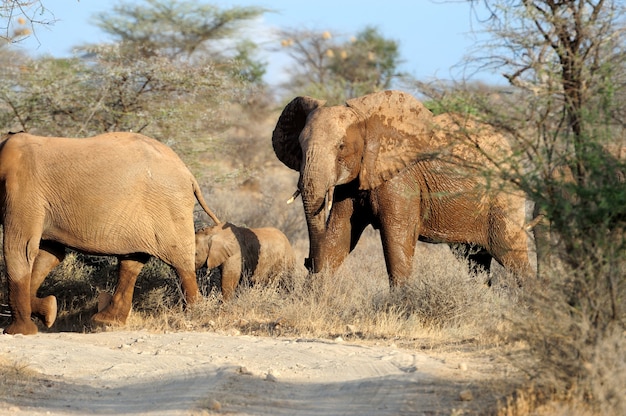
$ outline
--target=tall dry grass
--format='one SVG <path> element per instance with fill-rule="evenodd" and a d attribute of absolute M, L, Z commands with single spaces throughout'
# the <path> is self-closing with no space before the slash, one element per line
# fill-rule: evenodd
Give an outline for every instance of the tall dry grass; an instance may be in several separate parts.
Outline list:
<path fill-rule="evenodd" d="M 626 333 L 622 325 L 624 317 L 607 318 L 604 314 L 613 309 L 608 306 L 615 300 L 623 300 L 625 287 L 617 284 L 611 289 L 607 288 L 607 276 L 615 276 L 614 283 L 623 275 L 626 265 L 623 258 L 617 258 L 606 255 L 602 264 L 585 263 L 582 268 L 574 269 L 561 265 L 550 265 L 543 275 L 545 279 L 537 289 L 522 293 L 521 303 L 524 307 L 509 311 L 507 317 L 511 324 L 508 333 L 511 340 L 519 342 L 523 347 L 509 353 L 510 362 L 528 375 L 529 382 L 517 398 L 506 405 L 501 415 L 529 415 L 529 409 L 540 415 L 626 415 Z"/>
<path fill-rule="evenodd" d="M 413 274 L 405 286 L 394 291 L 389 288 L 378 232 L 370 228 L 340 269 L 332 274 L 309 276 L 303 271 L 285 276 L 267 286 L 241 287 L 231 301 L 223 303 L 219 291 L 219 274 L 200 271 L 197 279 L 205 299 L 185 311 L 177 277 L 168 266 L 157 260 L 150 260 L 137 279 L 132 313 L 125 329 L 147 329 L 157 331 L 208 330 L 226 333 L 271 336 L 334 338 L 363 342 L 387 342 L 414 348 L 464 347 L 497 350 L 519 369 L 519 390 L 515 395 L 503 398 L 499 414 L 515 416 L 541 412 L 548 414 L 624 415 L 626 376 L 624 332 L 617 327 L 601 339 L 594 338 L 593 324 L 568 295 L 574 271 L 559 267 L 544 271 L 539 284 L 519 289 L 511 276 L 499 269 L 495 286 L 486 286 L 487 275 L 471 273 L 446 245 L 418 244 Z M 239 174 L 222 176 L 220 181 L 204 188 L 205 199 L 221 219 L 249 227 L 272 226 L 279 228 L 290 238 L 301 265 L 308 250 L 306 226 L 300 199 L 292 205 L 284 204 L 295 188 L 297 174 L 271 163 L 265 167 L 253 166 Z M 45 281 L 38 295 L 55 294 L 59 302 L 59 317 L 51 331 L 100 331 L 92 326 L 90 318 L 95 312 L 99 292 L 115 290 L 117 262 L 113 259 L 70 253 Z M 0 303 L 6 304 L 6 277 L 3 270 Z M 198 214 L 198 228 L 203 225 L 204 216 Z M 596 269 L 597 274 L 607 275 L 605 270 Z M 4 316 L 1 326 L 9 322 Z M 584 307 L 594 307 L 591 301 Z M 595 292 L 588 297 L 592 302 Z"/>
<path fill-rule="evenodd" d="M 455 339 L 483 339 L 489 331 L 503 324 L 502 317 L 509 300 L 485 284 L 486 276 L 470 274 L 464 262 L 456 258 L 446 246 L 419 246 L 415 262 L 415 273 L 402 289 L 390 290 L 377 231 L 368 229 L 356 249 L 336 273 L 308 276 L 304 268 L 267 286 L 240 287 L 232 301 L 222 302 L 219 290 L 219 273 L 198 272 L 198 282 L 205 299 L 188 311 L 184 310 L 178 279 L 170 267 L 154 258 L 144 267 L 137 280 L 130 328 L 150 328 L 156 330 L 173 330 L 195 328 L 209 328 L 222 331 L 253 332 L 260 335 L 275 335 L 279 326 L 282 334 L 316 337 L 344 337 L 358 339 L 394 339 L 409 340 L 442 333 Z M 64 261 L 45 279 L 38 296 L 54 294 L 59 302 L 59 316 L 52 330 L 93 331 L 89 318 L 95 312 L 98 294 L 102 291 L 113 292 L 116 283 L 117 261 L 113 258 L 84 256 L 70 251 Z M 302 265 L 307 249 L 307 241 L 301 239 L 293 243 Z M 6 294 L 3 290 L 1 301 L 6 304 Z M 285 221 L 293 221 L 289 214 Z"/>

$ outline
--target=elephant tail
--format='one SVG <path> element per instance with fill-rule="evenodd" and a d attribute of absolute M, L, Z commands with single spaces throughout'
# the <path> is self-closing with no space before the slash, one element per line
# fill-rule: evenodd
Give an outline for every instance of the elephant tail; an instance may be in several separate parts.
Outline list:
<path fill-rule="evenodd" d="M 205 201 L 198 184 L 194 178 L 193 182 L 193 186 L 194 194 L 198 202 L 203 209 L 209 216 L 213 220 L 216 225 L 221 223 L 221 222 L 208 206 Z"/>
<path fill-rule="evenodd" d="M 532 229 L 545 219 L 545 215 L 544 214 L 540 214 L 535 217 L 535 218 L 525 225 L 525 229 L 528 231 L 532 230 Z"/>

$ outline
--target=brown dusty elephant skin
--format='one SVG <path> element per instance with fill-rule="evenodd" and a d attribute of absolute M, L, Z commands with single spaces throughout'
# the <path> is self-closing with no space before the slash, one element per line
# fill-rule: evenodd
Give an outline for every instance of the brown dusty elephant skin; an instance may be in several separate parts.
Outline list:
<path fill-rule="evenodd" d="M 293 271 L 295 263 L 295 254 L 288 239 L 280 230 L 271 227 L 259 228 L 251 228 L 239 227 L 229 223 L 224 223 L 204 228 L 196 233 L 196 270 L 206 266 L 209 270 L 219 266 L 222 277 L 221 287 L 224 300 L 228 300 L 233 294 L 237 286 L 242 278 L 248 278 L 252 284 L 265 283 L 281 273 Z"/>
<path fill-rule="evenodd" d="M 35 334 L 38 328 L 31 320 L 31 314 L 39 315 L 49 327 L 56 317 L 56 301 L 53 295 L 42 299 L 36 297 L 37 291 L 49 271 L 63 260 L 66 246 L 84 253 L 99 255 L 116 255 L 119 259 L 119 278 L 116 290 L 108 306 L 93 317 L 96 323 L 124 323 L 130 311 L 134 286 L 138 273 L 150 256 L 155 256 L 173 267 L 181 280 L 186 302 L 190 304 L 200 297 L 195 277 L 194 258 L 195 249 L 193 211 L 196 199 L 214 222 L 219 221 L 206 205 L 195 179 L 180 158 L 167 146 L 143 135 L 122 132 L 81 139 L 40 137 L 24 133 L 8 134 L 0 144 L 0 210 L 4 232 L 4 254 L 8 277 L 9 304 L 12 314 L 12 323 L 5 329 L 5 333 Z"/>
<path fill-rule="evenodd" d="M 497 177 L 486 178 L 481 171 L 496 164 L 487 155 L 497 155 L 503 166 L 511 152 L 505 138 L 489 128 L 459 116 L 445 115 L 436 117 L 418 101 L 408 94 L 398 91 L 384 91 L 349 100 L 346 105 L 326 107 L 324 101 L 308 97 L 297 97 L 284 107 L 271 138 L 276 155 L 284 164 L 300 173 L 298 188 L 302 196 L 310 243 L 307 267 L 313 272 L 336 269 L 356 245 L 364 229 L 370 224 L 380 230 L 385 259 L 391 285 L 403 282 L 412 272 L 412 261 L 417 240 L 482 247 L 482 262 L 488 264 L 492 257 L 506 267 L 525 277 L 532 274 L 525 223 L 525 195 L 514 189 L 499 189 L 506 184 Z"/>

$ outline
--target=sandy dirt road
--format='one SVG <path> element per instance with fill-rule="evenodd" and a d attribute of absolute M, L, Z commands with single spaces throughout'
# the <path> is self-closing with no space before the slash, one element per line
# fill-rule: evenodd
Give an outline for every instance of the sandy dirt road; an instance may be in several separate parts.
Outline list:
<path fill-rule="evenodd" d="M 451 353 L 435 355 L 399 348 L 394 345 L 354 344 L 337 340 L 273 338 L 238 335 L 232 336 L 206 332 L 153 333 L 142 331 L 110 331 L 98 333 L 43 333 L 33 336 L 1 335 L 0 340 L 0 357 L 35 372 L 37 381 L 32 387 L 20 390 L 0 401 L 0 414 L 33 415 L 193 415 L 214 414 L 259 415 L 442 415 L 481 414 L 481 408 L 496 401 L 482 382 L 493 377 L 493 368 L 487 357 L 478 357 L 474 360 Z"/>

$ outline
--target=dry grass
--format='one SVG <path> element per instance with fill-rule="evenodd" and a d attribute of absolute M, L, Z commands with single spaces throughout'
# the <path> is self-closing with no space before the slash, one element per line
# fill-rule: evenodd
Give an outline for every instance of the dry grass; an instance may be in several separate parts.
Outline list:
<path fill-rule="evenodd" d="M 416 270 L 411 280 L 402 289 L 390 290 L 376 232 L 370 231 L 340 270 L 333 274 L 309 276 L 304 272 L 286 276 L 268 286 L 240 287 L 233 299 L 225 303 L 215 286 L 216 275 L 199 275 L 199 284 L 205 297 L 203 301 L 184 312 L 177 278 L 170 269 L 159 261 L 153 260 L 144 269 L 139 277 L 135 293 L 134 312 L 128 324 L 130 329 L 148 328 L 153 330 L 210 329 L 219 331 L 271 336 L 282 334 L 291 336 L 372 340 L 387 339 L 409 343 L 436 337 L 439 344 L 444 337 L 449 343 L 471 340 L 481 343 L 490 343 L 501 337 L 493 328 L 502 328 L 505 324 L 502 317 L 509 301 L 498 292 L 489 288 L 483 282 L 486 276 L 476 276 L 468 273 L 464 264 L 455 258 L 446 247 L 419 247 L 424 253 L 416 258 Z M 89 308 L 93 309 L 98 291 L 111 289 L 110 276 L 105 283 L 95 281 L 100 277 L 92 270 L 92 276 L 77 280 L 77 287 L 69 290 L 74 299 L 86 299 L 80 314 L 77 306 L 68 299 L 61 299 L 60 304 L 76 306 L 69 311 L 60 313 L 60 320 L 65 314 L 79 320 L 72 326 L 88 328 Z M 50 288 L 59 287 L 58 277 L 51 276 Z M 68 265 L 66 270 L 82 270 L 80 266 Z M 69 257 L 68 262 L 80 262 L 80 257 Z M 75 294 L 78 287 L 83 287 L 83 294 Z"/>
<path fill-rule="evenodd" d="M 499 415 L 516 416 L 531 414 L 625 415 L 626 373 L 624 332 L 618 328 L 594 342 L 588 335 L 592 325 L 570 306 L 561 286 L 544 283 L 521 291 L 506 273 L 499 271 L 496 286 L 486 286 L 487 275 L 471 274 L 446 246 L 420 244 L 417 249 L 413 277 L 400 289 L 390 291 L 378 233 L 369 228 L 355 250 L 336 273 L 309 277 L 304 272 L 286 276 L 268 286 L 241 287 L 231 301 L 224 303 L 215 288 L 219 275 L 199 275 L 199 285 L 205 299 L 184 311 L 178 279 L 169 267 L 155 259 L 148 263 L 137 280 L 132 314 L 125 329 L 147 329 L 157 331 L 210 330 L 224 333 L 343 339 L 362 342 L 389 342 L 409 348 L 495 350 L 508 358 L 526 377 L 512 382 L 519 387 L 515 395 L 503 390 Z M 289 237 L 302 264 L 308 248 L 306 226 L 300 199 L 292 205 L 284 204 L 295 188 L 297 174 L 268 161 L 272 158 L 262 157 L 265 166 L 234 167 L 235 174 L 230 175 L 232 165 L 211 168 L 222 180 L 203 190 L 208 203 L 221 219 L 249 227 L 272 226 L 279 228 Z M 116 260 L 71 254 L 45 281 L 38 295 L 54 294 L 59 300 L 59 317 L 52 331 L 100 331 L 90 324 L 99 291 L 113 291 L 116 283 Z M 0 387 L 15 385 L 15 380 L 27 379 L 30 373 L 0 364 Z M 545 275 L 550 282 L 562 282 L 569 272 L 559 269 Z M 6 291 L 1 291 L 0 302 L 6 304 Z M 2 273 L 2 286 L 6 288 L 5 277 Z M 199 216 L 198 228 L 205 217 Z"/>
<path fill-rule="evenodd" d="M 526 292 L 507 284 L 507 275 L 500 276 L 498 288 L 485 285 L 486 276 L 471 274 L 446 246 L 420 245 L 417 250 L 414 275 L 402 289 L 390 290 L 377 232 L 369 229 L 356 249 L 335 274 L 308 276 L 305 272 L 286 276 L 270 285 L 240 288 L 232 300 L 225 303 L 214 287 L 219 275 L 199 275 L 199 284 L 205 297 L 200 303 L 185 311 L 177 278 L 170 268 L 156 259 L 148 263 L 137 280 L 133 312 L 125 329 L 147 329 L 156 331 L 209 330 L 231 334 L 328 338 L 335 338 L 363 342 L 391 342 L 410 348 L 463 348 L 499 350 L 527 376 L 528 384 L 518 382 L 519 390 L 501 401 L 500 415 L 550 414 L 619 415 L 625 407 L 626 366 L 624 359 L 624 333 L 618 329 L 599 342 L 585 346 L 589 336 L 571 336 L 591 327 L 569 310 L 557 286 L 544 285 L 539 291 Z M 40 295 L 55 294 L 59 300 L 59 319 L 52 330 L 97 331 L 103 328 L 92 328 L 89 318 L 94 313 L 98 291 L 114 289 L 116 265 L 114 260 L 70 254 L 45 282 Z M 0 383 L 12 383 L 13 377 L 21 378 L 25 374 L 5 366 L 1 371 Z M 304 258 L 306 241 L 294 241 L 297 252 Z M 580 369 L 586 370 L 584 380 L 562 374 L 581 374 Z M 572 356 L 582 352 L 588 361 Z M 594 397 L 594 405 L 589 404 L 589 394 Z"/>
<path fill-rule="evenodd" d="M 232 301 L 224 303 L 215 288 L 217 275 L 199 275 L 199 285 L 206 299 L 185 313 L 177 277 L 167 265 L 153 258 L 142 270 L 136 285 L 131 326 L 173 330 L 192 327 L 249 332 L 254 328 L 255 334 L 274 335 L 274 330 L 264 332 L 260 329 L 278 322 L 282 332 L 301 336 L 322 337 L 342 336 L 365 339 L 390 338 L 408 340 L 422 338 L 430 334 L 443 331 L 456 340 L 485 337 L 485 327 L 498 327 L 507 300 L 484 284 L 485 277 L 468 274 L 464 264 L 453 256 L 445 246 L 419 246 L 413 278 L 401 289 L 390 291 L 377 232 L 369 229 L 355 251 L 335 274 L 308 276 L 303 269 L 298 273 L 284 277 L 272 285 L 240 288 Z M 69 253 L 64 262 L 51 273 L 40 290 L 40 296 L 55 294 L 59 303 L 59 314 L 55 330 L 91 330 L 89 318 L 95 309 L 98 292 L 114 290 L 117 264 L 114 259 Z M 302 263 L 307 242 L 300 241 L 293 243 Z"/>
<path fill-rule="evenodd" d="M 509 400 L 500 414 L 515 416 L 528 414 L 535 408 L 533 415 L 626 415 L 626 333 L 618 318 L 608 323 L 600 323 L 599 316 L 605 305 L 610 304 L 609 293 L 602 289 L 602 279 L 609 271 L 596 269 L 594 274 L 584 270 L 570 270 L 564 274 L 562 267 L 545 273 L 550 278 L 536 290 L 523 293 L 521 303 L 524 307 L 508 311 L 507 318 L 510 322 L 508 336 L 522 347 L 508 353 L 512 364 L 527 374 L 531 383 Z M 586 299 L 577 290 L 585 278 L 588 284 L 584 289 L 590 296 Z M 623 299 L 623 293 L 616 298 Z"/>

